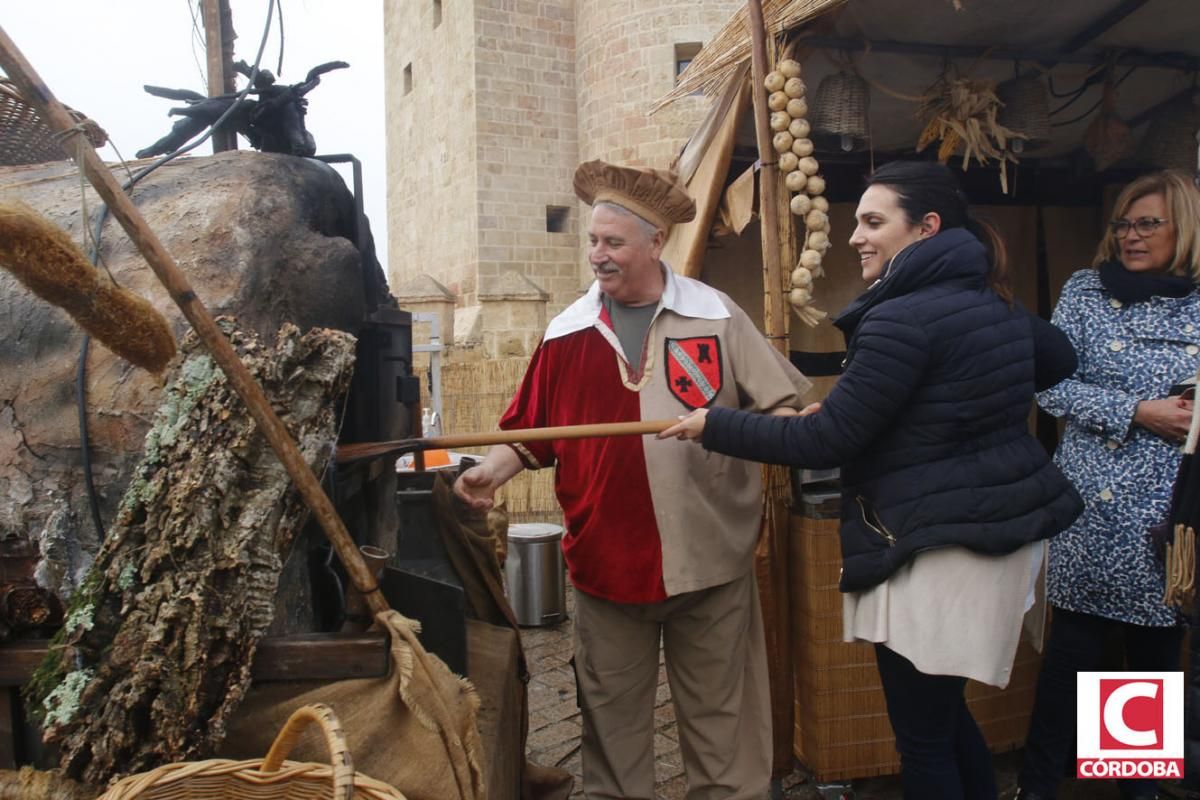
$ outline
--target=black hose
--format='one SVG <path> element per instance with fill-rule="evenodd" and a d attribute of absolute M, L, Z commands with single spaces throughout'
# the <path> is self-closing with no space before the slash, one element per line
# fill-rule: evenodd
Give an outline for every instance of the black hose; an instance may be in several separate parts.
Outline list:
<path fill-rule="evenodd" d="M 76 395 L 83 469 L 90 511 L 99 541 L 103 542 L 106 536 L 101 514 L 98 494 L 96 490 L 91 460 L 87 416 L 87 391 L 86 368 L 91 336 L 85 332 L 81 345 L 76 372 Z M 137 183 L 163 165 L 192 150 L 211 138 L 215 129 L 234 113 L 253 87 L 267 41 L 275 8 L 282 0 L 271 0 L 268 5 L 268 13 L 259 48 L 247 85 L 238 95 L 230 106 L 209 128 L 203 136 L 163 157 L 136 173 L 121 187 L 128 194 Z M 109 206 L 102 202 L 93 229 L 90 259 L 93 266 L 98 265 L 100 242 L 103 226 L 109 214 Z"/>

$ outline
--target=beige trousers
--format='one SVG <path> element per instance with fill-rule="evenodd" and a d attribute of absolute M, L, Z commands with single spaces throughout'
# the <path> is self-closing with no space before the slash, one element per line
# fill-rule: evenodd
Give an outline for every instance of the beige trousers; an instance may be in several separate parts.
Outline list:
<path fill-rule="evenodd" d="M 655 800 L 654 713 L 661 639 L 675 711 L 688 789 L 686 800 L 761 800 L 768 793 L 771 769 L 771 717 L 764 633 L 755 579 L 752 572 L 727 584 L 672 597 L 655 604 L 616 604 L 576 591 L 574 630 L 575 667 L 582 718 L 583 793 L 588 800 Z"/>

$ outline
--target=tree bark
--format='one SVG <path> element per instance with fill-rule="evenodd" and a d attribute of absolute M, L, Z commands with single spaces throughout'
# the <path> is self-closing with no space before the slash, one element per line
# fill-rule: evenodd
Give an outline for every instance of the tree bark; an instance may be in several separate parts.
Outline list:
<path fill-rule="evenodd" d="M 116 775 L 142 771 L 164 763 L 205 757 L 224 736 L 226 722 L 247 689 L 255 647 L 271 623 L 279 575 L 294 537 L 308 513 L 283 467 L 230 384 L 191 333 L 145 442 L 144 454 L 93 567 L 71 603 L 58 643 L 27 688 L 35 708 L 44 709 L 45 739 L 59 746 L 62 766 L 71 776 L 99 785 Z M 337 436 L 337 402 L 347 389 L 354 357 L 354 339 L 346 333 L 316 329 L 302 336 L 294 325 L 283 325 L 274 349 L 262 346 L 254 335 L 241 332 L 227 319 L 219 322 L 243 362 L 265 391 L 311 468 L 323 471 Z"/>

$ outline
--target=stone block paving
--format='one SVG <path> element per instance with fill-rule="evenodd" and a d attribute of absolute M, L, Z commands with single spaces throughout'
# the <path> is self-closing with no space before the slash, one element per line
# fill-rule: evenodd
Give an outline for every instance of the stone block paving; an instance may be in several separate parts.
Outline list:
<path fill-rule="evenodd" d="M 571 618 L 573 614 L 573 593 L 568 586 L 566 602 L 567 620 L 553 626 L 521 629 L 522 639 L 531 676 L 528 689 L 530 721 L 527 749 L 530 760 L 543 765 L 562 767 L 573 774 L 576 783 L 571 799 L 582 798 L 580 745 L 581 725 L 573 672 L 569 663 L 572 653 Z M 656 794 L 659 800 L 683 800 L 686 790 L 674 712 L 665 671 L 660 658 L 659 687 L 656 695 L 654 715 L 655 721 Z M 898 779 L 894 776 L 857 780 L 845 785 L 819 785 L 799 766 L 783 778 L 777 800 L 901 800 L 902 794 Z M 1116 800 L 1115 786 L 1098 781 L 1064 785 L 1058 796 L 1063 800 Z M 1007 753 L 994 758 L 1001 800 L 1013 796 L 1020 753 Z"/>

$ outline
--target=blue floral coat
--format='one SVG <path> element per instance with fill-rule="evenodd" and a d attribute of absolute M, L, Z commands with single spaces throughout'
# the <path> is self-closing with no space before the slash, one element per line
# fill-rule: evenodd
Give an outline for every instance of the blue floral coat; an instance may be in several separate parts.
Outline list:
<path fill-rule="evenodd" d="M 1083 269 L 1068 279 L 1051 321 L 1069 336 L 1077 352 L 1079 364 L 1074 376 L 1037 395 L 1041 406 L 1049 413 L 1066 419 L 1065 434 L 1054 459 L 1083 497 L 1087 508 L 1071 527 L 1051 540 L 1047 596 L 1054 606 L 1140 625 L 1171 626 L 1180 621 L 1175 611 L 1163 604 L 1164 570 L 1148 538 L 1148 529 L 1166 519 L 1182 449 L 1132 422 L 1138 401 L 1165 397 L 1170 387 L 1195 375 L 1200 363 L 1200 290 L 1181 298 L 1154 297 L 1148 301 L 1124 305 L 1106 291 L 1094 269 Z"/>

